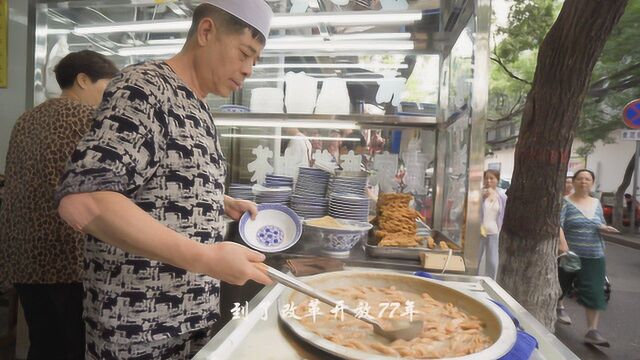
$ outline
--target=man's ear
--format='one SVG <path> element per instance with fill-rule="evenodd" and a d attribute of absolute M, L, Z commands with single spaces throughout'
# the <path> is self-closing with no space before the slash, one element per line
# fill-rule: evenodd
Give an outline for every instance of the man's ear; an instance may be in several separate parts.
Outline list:
<path fill-rule="evenodd" d="M 79 73 L 76 77 L 75 81 L 78 87 L 82 88 L 80 89 L 85 89 L 89 87 L 93 82 L 91 80 L 89 76 L 88 76 L 84 73 Z"/>
<path fill-rule="evenodd" d="M 215 36 L 217 30 L 214 22 L 212 18 L 204 17 L 198 25 L 196 35 L 197 41 L 200 46 L 204 46 L 210 38 L 211 36 Z"/>

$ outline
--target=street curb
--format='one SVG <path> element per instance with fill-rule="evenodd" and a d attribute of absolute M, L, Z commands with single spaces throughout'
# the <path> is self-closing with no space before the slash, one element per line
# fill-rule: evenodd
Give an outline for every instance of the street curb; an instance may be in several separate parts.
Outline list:
<path fill-rule="evenodd" d="M 603 238 L 608 242 L 610 242 L 629 247 L 640 250 L 640 242 L 636 241 L 628 240 L 623 238 L 607 235 L 609 234 L 603 234 Z"/>

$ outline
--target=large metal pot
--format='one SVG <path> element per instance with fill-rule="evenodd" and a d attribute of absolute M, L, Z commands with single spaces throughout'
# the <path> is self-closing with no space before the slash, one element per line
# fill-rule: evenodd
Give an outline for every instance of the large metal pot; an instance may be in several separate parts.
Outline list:
<path fill-rule="evenodd" d="M 485 332 L 493 342 L 491 346 L 480 352 L 462 357 L 448 358 L 452 360 L 477 360 L 496 359 L 506 354 L 515 344 L 517 333 L 512 320 L 498 307 L 486 299 L 475 296 L 470 293 L 451 288 L 444 282 L 403 274 L 386 271 L 370 270 L 349 270 L 329 273 L 303 278 L 305 282 L 318 289 L 323 290 L 356 286 L 368 286 L 385 287 L 394 286 L 399 290 L 416 293 L 428 293 L 435 299 L 442 302 L 449 302 L 468 314 L 476 316 L 486 324 Z M 296 320 L 286 316 L 284 304 L 294 303 L 299 304 L 303 302 L 306 296 L 287 288 L 279 298 L 279 315 L 284 324 L 295 334 L 303 340 L 314 346 L 331 354 L 347 359 L 377 360 L 392 359 L 397 358 L 373 354 L 338 345 L 311 332 Z"/>

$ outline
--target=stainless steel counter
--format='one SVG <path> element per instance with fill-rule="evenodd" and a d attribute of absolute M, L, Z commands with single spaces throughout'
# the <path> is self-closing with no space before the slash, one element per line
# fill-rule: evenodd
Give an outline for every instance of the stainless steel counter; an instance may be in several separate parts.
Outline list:
<path fill-rule="evenodd" d="M 298 340 L 286 329 L 279 322 L 276 300 L 285 287 L 278 284 L 265 287 L 248 303 L 249 312 L 245 319 L 232 320 L 225 326 L 218 333 L 194 358 L 198 360 L 239 359 L 275 359 L 282 360 L 315 359 L 337 359 Z M 580 359 L 574 354 L 495 282 L 491 278 L 463 275 L 433 275 L 437 279 L 446 281 L 449 285 L 504 304 L 520 322 L 521 326 L 538 340 L 539 346 L 530 359 Z"/>

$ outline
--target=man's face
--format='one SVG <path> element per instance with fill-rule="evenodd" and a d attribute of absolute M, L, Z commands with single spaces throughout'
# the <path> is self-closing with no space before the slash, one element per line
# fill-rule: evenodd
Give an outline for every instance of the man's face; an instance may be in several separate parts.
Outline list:
<path fill-rule="evenodd" d="M 257 40 L 253 38 L 249 29 L 244 29 L 242 33 L 236 34 L 214 31 L 207 36 L 204 50 L 197 59 L 197 67 L 205 78 L 208 93 L 212 93 L 222 97 L 227 97 L 241 88 L 246 78 L 251 76 L 253 67 L 259 57 L 264 46 Z"/>
<path fill-rule="evenodd" d="M 572 178 L 566 178 L 565 182 L 564 193 L 566 195 L 570 194 L 573 190 Z"/>

